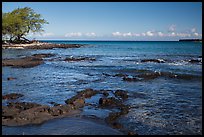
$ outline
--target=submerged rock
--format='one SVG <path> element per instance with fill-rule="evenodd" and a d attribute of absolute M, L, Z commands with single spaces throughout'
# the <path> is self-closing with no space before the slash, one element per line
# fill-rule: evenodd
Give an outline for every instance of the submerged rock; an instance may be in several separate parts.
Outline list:
<path fill-rule="evenodd" d="M 15 80 L 17 78 L 12 77 L 8 77 L 7 80 Z"/>
<path fill-rule="evenodd" d="M 2 99 L 15 99 L 25 96 L 23 94 L 15 93 L 12 93 L 4 95 L 3 94 Z"/>
<path fill-rule="evenodd" d="M 99 104 L 103 107 L 111 107 L 120 106 L 121 102 L 121 101 L 113 97 L 108 97 L 110 98 L 100 98 L 99 100 Z"/>
<path fill-rule="evenodd" d="M 68 57 L 63 60 L 65 61 L 71 62 L 80 61 L 95 61 L 96 59 L 95 58 L 83 57 L 73 58 L 75 57 Z"/>
<path fill-rule="evenodd" d="M 33 57 L 44 58 L 55 56 L 55 54 L 47 53 L 43 53 L 39 54 L 34 54 L 32 55 Z"/>
<path fill-rule="evenodd" d="M 138 77 L 143 79 L 144 80 L 148 80 L 157 78 L 162 75 L 161 74 L 160 72 L 153 72 L 151 73 L 146 73 L 138 75 Z"/>
<path fill-rule="evenodd" d="M 191 62 L 189 63 L 202 63 L 202 59 L 192 59 L 187 61 Z"/>
<path fill-rule="evenodd" d="M 165 63 L 165 60 L 161 59 L 144 59 L 140 61 L 143 62 L 150 62 L 161 63 Z"/>
<path fill-rule="evenodd" d="M 114 92 L 115 96 L 120 97 L 123 99 L 127 99 L 128 97 L 127 91 L 121 90 L 117 90 Z"/>
<path fill-rule="evenodd" d="M 139 81 L 139 79 L 135 77 L 130 76 L 127 76 L 123 77 L 124 82 L 125 81 L 132 82 Z"/>
<path fill-rule="evenodd" d="M 76 108 L 80 108 L 84 106 L 85 104 L 85 98 L 89 98 L 98 93 L 98 91 L 91 89 L 86 89 L 81 91 L 76 95 L 74 96 L 69 99 L 65 100 L 66 105 L 67 104 L 71 104 Z"/>
<path fill-rule="evenodd" d="M 11 66 L 17 68 L 21 67 L 22 68 L 28 68 L 37 66 L 43 63 L 43 59 L 42 58 L 34 57 L 23 57 L 25 58 L 15 59 L 3 59 L 2 62 L 2 66 Z"/>

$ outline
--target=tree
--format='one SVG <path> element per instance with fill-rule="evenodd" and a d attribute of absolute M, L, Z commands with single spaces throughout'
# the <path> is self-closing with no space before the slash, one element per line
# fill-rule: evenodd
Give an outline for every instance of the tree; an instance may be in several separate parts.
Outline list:
<path fill-rule="evenodd" d="M 41 18 L 41 15 L 36 13 L 34 10 L 28 7 L 24 7 L 26 8 L 20 8 L 16 9 L 11 12 L 6 13 L 2 13 L 2 35 L 4 39 L 9 38 L 10 43 L 11 42 L 20 43 L 25 42 L 29 42 L 29 40 L 24 37 L 31 32 L 35 33 L 44 31 L 42 27 L 43 24 L 48 24 L 48 23 L 45 19 Z"/>

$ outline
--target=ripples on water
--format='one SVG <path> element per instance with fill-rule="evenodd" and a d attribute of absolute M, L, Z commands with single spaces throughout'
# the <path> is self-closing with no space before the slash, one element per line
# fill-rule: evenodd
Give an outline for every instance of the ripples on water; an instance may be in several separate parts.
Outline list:
<path fill-rule="evenodd" d="M 53 101 L 57 103 L 64 104 L 64 100 L 73 96 L 79 91 L 86 88 L 115 90 L 119 89 L 128 90 L 129 94 L 129 98 L 125 103 L 131 106 L 130 112 L 118 120 L 127 128 L 133 130 L 139 134 L 145 135 L 154 134 L 202 134 L 202 85 L 200 77 L 192 80 L 182 79 L 174 79 L 165 77 L 161 77 L 146 81 L 131 82 L 123 81 L 121 77 L 112 77 L 104 76 L 103 73 L 114 75 L 118 73 L 123 73 L 131 75 L 138 74 L 138 71 L 145 72 L 145 71 L 170 72 L 178 74 L 193 75 L 202 77 L 202 64 L 196 63 L 190 63 L 185 60 L 201 58 L 202 43 L 184 42 L 82 42 L 78 44 L 87 44 L 89 45 L 81 48 L 71 49 L 34 50 L 3 50 L 2 58 L 17 58 L 40 53 L 52 53 L 57 55 L 46 59 L 45 63 L 36 67 L 30 68 L 20 68 L 2 67 L 2 93 L 5 94 L 14 92 L 18 92 L 25 95 L 15 101 L 37 102 L 42 104 L 51 105 L 49 102 Z M 96 61 L 66 62 L 61 60 L 71 56 L 75 57 L 82 56 L 96 58 Z M 87 115 L 94 115 L 100 117 L 106 117 L 110 110 L 100 111 L 91 110 L 87 106 L 82 114 Z M 140 59 L 163 59 L 170 60 L 173 62 L 160 63 L 148 62 L 142 63 Z M 16 77 L 17 80 L 7 81 L 7 77 Z M 3 100 L 3 106 L 8 102 Z M 48 61 L 53 58 L 55 61 Z"/>

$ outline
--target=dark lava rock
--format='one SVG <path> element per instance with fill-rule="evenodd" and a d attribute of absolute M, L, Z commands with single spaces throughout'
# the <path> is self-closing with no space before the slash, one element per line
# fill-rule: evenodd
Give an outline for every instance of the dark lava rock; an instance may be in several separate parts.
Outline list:
<path fill-rule="evenodd" d="M 31 56 L 39 58 L 45 58 L 55 56 L 55 54 L 47 53 L 48 54 L 44 53 L 43 53 L 41 54 L 34 54 Z"/>
<path fill-rule="evenodd" d="M 74 61 L 95 61 L 96 59 L 95 58 L 81 57 L 76 58 L 72 57 L 69 57 L 64 60 L 65 61 L 69 61 L 67 62 Z"/>
<path fill-rule="evenodd" d="M 57 103 L 52 101 L 53 102 L 48 102 L 51 104 L 55 106 L 57 106 L 61 105 Z"/>
<path fill-rule="evenodd" d="M 135 77 L 126 76 L 124 77 L 123 78 L 124 81 L 132 82 L 139 81 L 139 79 Z"/>
<path fill-rule="evenodd" d="M 121 90 L 116 90 L 114 94 L 116 95 L 114 96 L 121 97 L 123 99 L 127 99 L 128 97 L 127 91 Z"/>
<path fill-rule="evenodd" d="M 109 93 L 105 92 L 102 93 L 102 94 L 107 97 L 108 95 L 109 97 Z"/>
<path fill-rule="evenodd" d="M 117 129 L 120 129 L 124 127 L 121 125 L 121 124 L 117 122 L 110 123 L 113 125 L 111 126 Z"/>
<path fill-rule="evenodd" d="M 121 113 L 119 112 L 113 112 L 109 113 L 109 116 L 105 119 L 108 123 L 112 123 L 116 121 L 116 119 L 120 117 L 121 115 Z"/>
<path fill-rule="evenodd" d="M 198 59 L 192 59 L 188 61 L 191 63 L 202 63 L 202 60 Z"/>
<path fill-rule="evenodd" d="M 58 116 L 63 114 L 63 110 L 59 107 L 52 107 L 47 109 L 48 113 L 52 115 L 53 116 Z"/>
<path fill-rule="evenodd" d="M 34 103 L 20 102 L 16 102 L 18 103 L 9 103 L 9 105 L 7 106 L 2 106 L 2 125 L 13 126 L 25 125 L 30 124 L 39 124 L 47 120 L 52 119 L 57 117 L 61 117 L 80 112 L 78 111 L 73 107 L 74 106 L 69 104 L 67 105 L 62 105 L 51 107 Z"/>
<path fill-rule="evenodd" d="M 150 73 L 146 73 L 138 75 L 138 77 L 143 79 L 146 80 L 154 79 L 159 77 L 160 75 L 161 77 L 161 73 L 159 72 L 154 72 Z"/>
<path fill-rule="evenodd" d="M 8 77 L 7 80 L 15 80 L 17 78 L 12 77 Z"/>
<path fill-rule="evenodd" d="M 69 99 L 65 100 L 65 103 L 68 104 L 72 104 L 78 108 L 84 106 L 85 103 L 84 98 L 89 98 L 97 93 L 98 91 L 91 89 L 87 89 L 83 90 L 76 95 Z"/>
<path fill-rule="evenodd" d="M 9 102 L 8 105 L 8 107 L 12 109 L 12 108 L 16 108 L 22 111 L 23 110 L 25 110 L 36 107 L 41 106 L 40 104 L 27 102 Z"/>
<path fill-rule="evenodd" d="M 102 75 L 108 76 L 112 76 L 111 75 L 106 73 L 102 73 Z"/>
<path fill-rule="evenodd" d="M 37 66 L 43 63 L 43 59 L 42 58 L 34 57 L 23 57 L 25 58 L 15 59 L 3 59 L 2 62 L 2 66 L 11 66 L 16 68 L 20 67 L 24 68 L 28 68 Z"/>
<path fill-rule="evenodd" d="M 121 77 L 127 77 L 127 75 L 126 74 L 118 73 L 119 74 L 115 74 L 114 76 Z"/>
<path fill-rule="evenodd" d="M 129 130 L 128 135 L 138 135 L 138 134 L 132 131 L 130 131 Z"/>
<path fill-rule="evenodd" d="M 16 99 L 20 97 L 21 97 L 25 96 L 23 94 L 15 93 L 12 93 L 8 94 L 4 95 L 3 94 L 2 99 Z"/>
<path fill-rule="evenodd" d="M 166 62 L 162 59 L 144 59 L 140 61 L 143 62 L 151 62 L 160 63 L 164 63 Z"/>
<path fill-rule="evenodd" d="M 100 98 L 99 100 L 99 104 L 103 107 L 113 107 L 120 106 L 121 105 L 121 101 L 113 97 L 108 97 L 110 98 Z"/>
<path fill-rule="evenodd" d="M 83 46 L 82 44 L 55 44 L 45 43 L 41 45 L 37 45 L 24 47 L 26 49 L 46 49 L 61 48 L 79 48 Z"/>

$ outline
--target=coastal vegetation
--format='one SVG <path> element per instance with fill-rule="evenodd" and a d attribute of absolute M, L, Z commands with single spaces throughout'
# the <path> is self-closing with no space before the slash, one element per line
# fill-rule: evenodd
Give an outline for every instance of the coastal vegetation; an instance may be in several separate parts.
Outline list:
<path fill-rule="evenodd" d="M 26 37 L 30 32 L 35 33 L 44 31 L 43 28 L 43 24 L 48 24 L 48 22 L 40 16 L 42 15 L 37 13 L 34 10 L 28 7 L 24 7 L 26 8 L 18 8 L 10 12 L 4 13 L 2 13 L 2 37 L 3 43 L 7 42 L 12 43 L 30 43 L 30 39 L 29 41 Z"/>

